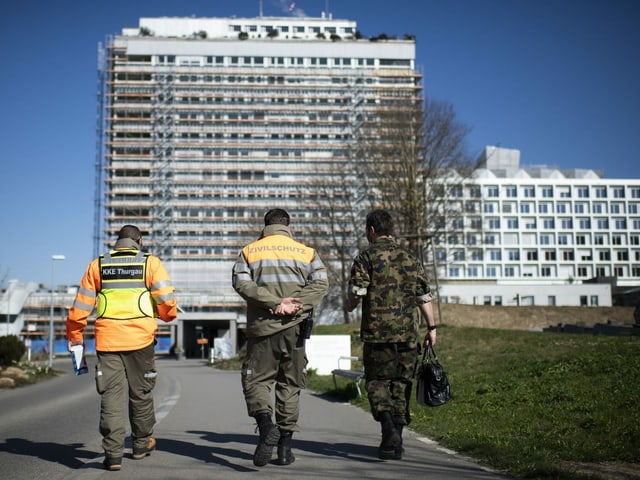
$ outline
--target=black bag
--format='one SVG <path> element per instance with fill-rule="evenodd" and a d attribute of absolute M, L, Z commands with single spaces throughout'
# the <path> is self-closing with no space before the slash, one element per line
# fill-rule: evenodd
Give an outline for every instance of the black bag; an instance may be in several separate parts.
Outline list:
<path fill-rule="evenodd" d="M 447 403 L 450 399 L 450 387 L 448 378 L 443 367 L 439 362 L 435 351 L 433 345 L 429 344 L 423 353 L 422 359 L 417 369 L 417 392 L 416 399 L 418 404 L 424 406 L 438 406 Z"/>

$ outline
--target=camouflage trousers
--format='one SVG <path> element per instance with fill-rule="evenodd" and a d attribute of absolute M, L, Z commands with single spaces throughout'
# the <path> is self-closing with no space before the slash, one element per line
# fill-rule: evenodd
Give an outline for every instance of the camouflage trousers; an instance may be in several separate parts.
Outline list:
<path fill-rule="evenodd" d="M 416 342 L 404 342 L 402 343 L 365 343 L 363 347 L 363 361 L 365 373 L 365 385 L 373 417 L 377 422 L 381 413 L 387 411 L 391 413 L 394 423 L 398 425 L 409 425 L 411 420 L 409 408 L 409 402 L 412 390 L 414 370 L 418 354 Z"/>

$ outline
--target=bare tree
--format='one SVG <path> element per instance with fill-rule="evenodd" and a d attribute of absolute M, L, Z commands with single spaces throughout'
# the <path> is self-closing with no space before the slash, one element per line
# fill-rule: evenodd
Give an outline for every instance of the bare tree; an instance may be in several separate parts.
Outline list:
<path fill-rule="evenodd" d="M 472 167 L 466 148 L 466 137 L 470 130 L 457 120 L 452 106 L 446 103 L 428 99 L 423 102 L 414 100 L 398 101 L 392 106 L 379 110 L 373 121 L 365 126 L 364 138 L 369 176 L 373 179 L 378 196 L 378 200 L 382 207 L 395 213 L 398 225 L 398 236 L 407 240 L 409 247 L 416 251 L 426 238 L 438 237 L 462 212 L 457 204 L 451 201 L 452 195 L 462 189 L 463 180 L 470 174 Z"/>
<path fill-rule="evenodd" d="M 448 103 L 412 98 L 389 102 L 369 113 L 352 133 L 347 162 L 338 168 L 328 167 L 325 171 L 316 173 L 312 188 L 316 191 L 318 204 L 323 212 L 322 217 L 327 235 L 323 248 L 332 268 L 332 284 L 339 285 L 340 295 L 334 295 L 332 306 L 338 307 L 337 298 L 344 306 L 353 256 L 364 244 L 364 217 L 371 208 L 384 208 L 394 213 L 397 225 L 397 235 L 406 247 L 422 256 L 429 243 L 437 242 L 464 213 L 461 202 L 451 202 L 472 170 L 472 165 L 466 152 L 466 139 L 469 129 L 457 121 L 453 108 Z M 344 322 L 348 324 L 349 314 L 343 313 Z"/>
<path fill-rule="evenodd" d="M 351 264 L 356 252 L 365 246 L 366 239 L 364 233 L 363 216 L 370 205 L 366 187 L 366 179 L 359 169 L 362 164 L 351 158 L 345 163 L 333 163 L 328 166 L 318 167 L 305 186 L 308 195 L 310 189 L 319 207 L 319 214 L 310 228 L 324 233 L 321 237 L 315 235 L 315 245 L 325 261 L 329 275 L 331 288 L 325 300 L 333 311 L 342 311 L 342 323 L 350 323 L 350 314 L 342 308 L 347 298 Z"/>

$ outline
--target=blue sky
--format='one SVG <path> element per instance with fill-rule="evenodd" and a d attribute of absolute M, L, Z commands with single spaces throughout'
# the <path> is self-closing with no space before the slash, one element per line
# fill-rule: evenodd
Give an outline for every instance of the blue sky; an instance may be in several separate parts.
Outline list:
<path fill-rule="evenodd" d="M 640 2 L 633 0 L 409 0 L 297 0 L 296 11 L 316 18 L 327 6 L 334 18 L 355 20 L 363 36 L 415 34 L 417 41 L 417 64 L 423 72 L 426 96 L 452 104 L 460 121 L 472 129 L 468 139 L 470 152 L 479 153 L 487 144 L 520 149 L 522 165 L 552 165 L 561 168 L 591 168 L 604 171 L 605 178 L 640 178 Z M 123 27 L 135 27 L 142 16 L 255 17 L 260 13 L 260 0 L 23 0 L 0 5 L 0 226 L 0 281 L 3 288 L 8 278 L 50 284 L 52 273 L 51 254 L 64 254 L 67 260 L 55 263 L 55 283 L 77 284 L 93 254 L 94 186 L 97 46 L 109 34 L 118 34 Z M 290 0 L 261 0 L 264 16 L 286 16 Z"/>

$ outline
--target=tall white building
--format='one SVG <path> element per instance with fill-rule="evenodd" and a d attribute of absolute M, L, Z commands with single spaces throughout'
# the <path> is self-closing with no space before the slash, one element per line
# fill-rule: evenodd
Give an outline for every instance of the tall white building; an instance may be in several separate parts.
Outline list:
<path fill-rule="evenodd" d="M 177 286 L 183 290 L 216 292 L 220 297 L 238 300 L 229 283 L 231 265 L 242 245 L 254 239 L 269 207 L 287 208 L 295 230 L 304 231 L 326 214 L 318 208 L 317 193 L 308 187 L 310 179 L 322 171 L 339 171 L 347 160 L 352 133 L 366 115 L 395 97 L 421 98 L 420 76 L 415 70 L 415 40 L 359 40 L 355 22 L 328 18 L 141 18 L 138 28 L 127 28 L 107 42 L 102 54 L 100 131 L 104 134 L 98 169 L 96 254 L 112 243 L 115 232 L 125 223 L 137 224 L 150 238 L 150 249 L 165 261 Z"/>
<path fill-rule="evenodd" d="M 399 99 L 417 100 L 421 99 L 421 76 L 415 69 L 415 43 L 414 39 L 361 39 L 355 22 L 330 18 L 141 18 L 137 28 L 124 28 L 121 34 L 108 38 L 100 53 L 99 136 L 97 167 L 95 254 L 112 245 L 116 232 L 125 224 L 137 224 L 146 236 L 145 246 L 163 259 L 177 288 L 179 303 L 187 311 L 179 317 L 197 327 L 206 319 L 208 325 L 236 325 L 244 321 L 244 303 L 231 287 L 231 267 L 241 247 L 254 239 L 263 226 L 263 216 L 270 207 L 285 208 L 292 217 L 292 228 L 298 239 L 302 232 L 321 238 L 326 234 L 327 214 L 317 201 L 322 192 L 313 186 L 312 178 L 341 171 L 349 160 L 353 134 L 366 116 Z M 215 336 L 225 329 L 219 326 Z"/>

